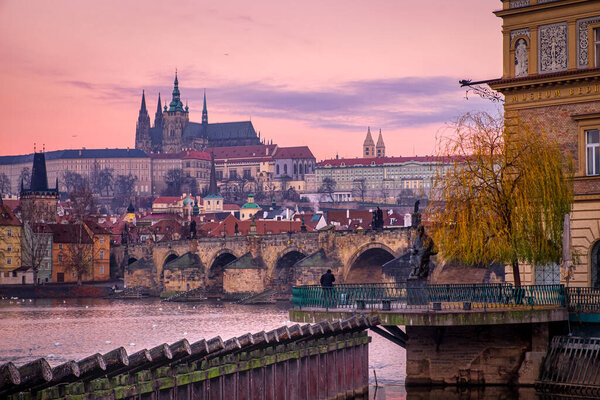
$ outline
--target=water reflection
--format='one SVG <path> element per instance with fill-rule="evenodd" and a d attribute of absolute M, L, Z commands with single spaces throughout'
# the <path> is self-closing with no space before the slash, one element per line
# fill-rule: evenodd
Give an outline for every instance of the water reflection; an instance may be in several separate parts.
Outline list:
<path fill-rule="evenodd" d="M 582 400 L 588 400 L 597 399 L 597 397 L 576 397 L 553 394 L 542 394 L 538 393 L 532 388 L 523 388 L 519 389 L 502 387 L 484 387 L 468 389 L 464 388 L 449 387 L 445 388 L 406 388 L 401 385 L 385 385 L 382 387 L 370 387 L 369 399 L 376 400 L 573 400 L 577 399 Z"/>

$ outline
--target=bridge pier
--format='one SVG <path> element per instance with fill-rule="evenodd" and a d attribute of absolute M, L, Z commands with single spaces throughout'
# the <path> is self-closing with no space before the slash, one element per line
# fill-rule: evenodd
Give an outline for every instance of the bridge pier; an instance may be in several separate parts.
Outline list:
<path fill-rule="evenodd" d="M 406 385 L 517 385 L 524 386 L 533 385 L 538 377 L 539 370 L 549 345 L 550 331 L 559 328 L 555 326 L 551 327 L 549 322 L 503 325 L 457 326 L 430 327 L 426 326 L 407 326 L 406 331 L 408 338 L 406 347 L 407 363 Z"/>

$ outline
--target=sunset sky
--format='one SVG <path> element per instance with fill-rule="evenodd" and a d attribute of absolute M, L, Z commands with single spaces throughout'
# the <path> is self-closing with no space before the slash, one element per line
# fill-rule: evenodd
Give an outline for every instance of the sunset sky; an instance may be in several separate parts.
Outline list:
<path fill-rule="evenodd" d="M 283 146 L 309 145 L 318 160 L 336 156 L 359 157 L 367 126 L 383 132 L 388 155 L 433 154 L 436 134 L 457 116 L 469 110 L 496 110 L 498 106 L 471 94 L 467 100 L 457 81 L 462 78 L 485 79 L 501 76 L 501 20 L 491 13 L 502 6 L 500 0 L 362 1 L 176 1 L 92 1 L 0 0 L 0 83 L 0 155 L 32 153 L 34 143 L 49 150 L 75 148 L 133 147 L 137 117 L 143 88 L 153 121 L 157 95 L 170 100 L 175 68 L 178 72 L 182 99 L 189 102 L 191 121 L 201 122 L 202 94 L 206 88 L 209 123 L 251 119 L 260 135 Z"/>

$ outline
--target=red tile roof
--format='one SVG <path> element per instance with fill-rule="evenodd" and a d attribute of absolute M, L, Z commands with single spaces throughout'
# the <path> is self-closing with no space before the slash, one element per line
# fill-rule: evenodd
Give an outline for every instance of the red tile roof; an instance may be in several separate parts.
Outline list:
<path fill-rule="evenodd" d="M 223 204 L 223 211 L 235 211 L 240 210 L 240 206 L 236 204 Z"/>
<path fill-rule="evenodd" d="M 207 148 L 206 152 L 214 154 L 215 160 L 222 160 L 226 159 L 230 160 L 247 159 L 252 159 L 254 160 L 264 158 L 271 159 L 273 154 L 277 147 L 277 145 L 254 145 L 250 146 L 241 146 L 219 147 Z"/>
<path fill-rule="evenodd" d="M 84 221 L 87 227 L 96 235 L 108 235 L 111 233 L 110 232 L 95 221 L 89 219 Z"/>
<path fill-rule="evenodd" d="M 199 229 L 206 233 L 208 237 L 222 237 L 224 231 L 226 236 L 235 236 L 235 226 L 237 223 L 239 235 L 247 235 L 249 234 L 252 222 L 251 220 L 240 221 L 232 215 L 230 215 L 219 223 L 211 222 L 205 224 Z M 277 234 L 291 232 L 301 232 L 301 221 L 276 221 L 256 220 L 256 231 L 258 235 L 271 234 Z M 310 232 L 314 230 L 311 226 L 307 226 L 307 231 Z"/>
<path fill-rule="evenodd" d="M 197 151 L 190 151 L 182 158 L 187 159 L 192 159 L 211 160 L 211 156 L 210 153 Z"/>
<path fill-rule="evenodd" d="M 308 146 L 298 146 L 296 147 L 278 147 L 273 157 L 275 159 L 313 159 L 315 158 Z"/>
<path fill-rule="evenodd" d="M 0 226 L 20 226 L 21 224 L 20 220 L 16 217 L 12 210 L 10 206 L 3 204 L 4 205 L 0 205 Z"/>
<path fill-rule="evenodd" d="M 81 226 L 78 224 L 48 224 L 48 228 L 52 231 L 53 235 L 53 241 L 56 243 L 76 243 L 89 244 L 93 243 L 91 238 L 83 226 Z"/>
<path fill-rule="evenodd" d="M 177 196 L 164 196 L 162 197 L 158 197 L 153 201 L 153 205 L 156 204 L 160 203 L 164 203 L 168 204 L 177 203 L 181 198 Z"/>

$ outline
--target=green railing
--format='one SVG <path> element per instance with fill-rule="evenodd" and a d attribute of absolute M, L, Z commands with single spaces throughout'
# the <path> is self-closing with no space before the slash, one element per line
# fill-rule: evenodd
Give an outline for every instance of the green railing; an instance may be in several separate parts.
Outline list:
<path fill-rule="evenodd" d="M 565 307 L 565 289 L 563 285 L 534 285 L 517 288 L 510 284 L 468 284 L 430 285 L 383 283 L 381 284 L 356 284 L 336 285 L 329 289 L 318 286 L 299 286 L 293 288 L 292 297 L 294 307 L 303 308 L 328 308 L 353 310 L 370 309 L 386 310 L 399 309 L 430 309 L 434 310 L 449 309 L 477 309 L 527 307 L 546 306 Z"/>
<path fill-rule="evenodd" d="M 566 289 L 568 309 L 570 313 L 586 313 L 593 314 L 600 313 L 600 288 L 586 287 L 570 287 Z"/>

